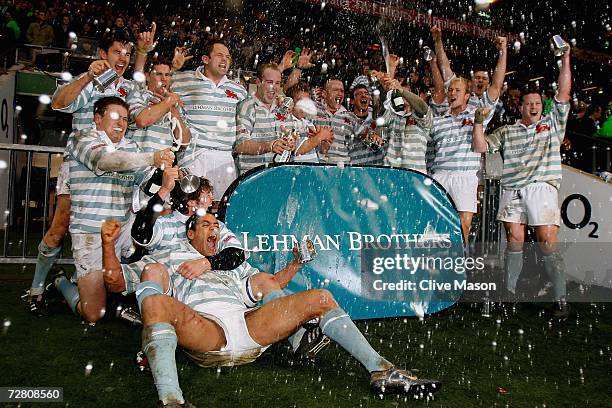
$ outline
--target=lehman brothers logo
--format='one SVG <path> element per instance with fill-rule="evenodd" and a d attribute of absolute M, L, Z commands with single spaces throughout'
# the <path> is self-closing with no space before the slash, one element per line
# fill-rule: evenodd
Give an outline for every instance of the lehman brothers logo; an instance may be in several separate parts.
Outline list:
<path fill-rule="evenodd" d="M 288 234 L 252 234 L 244 231 L 241 236 L 244 248 L 250 251 L 259 252 L 291 251 L 294 245 L 306 239 L 312 240 L 317 251 L 340 251 L 341 247 L 348 246 L 349 251 L 358 251 L 372 247 L 379 249 L 435 248 L 451 248 L 450 234 L 438 234 L 429 223 L 422 233 L 395 233 L 374 235 L 350 231 L 335 235 L 319 234 L 292 235 Z"/>

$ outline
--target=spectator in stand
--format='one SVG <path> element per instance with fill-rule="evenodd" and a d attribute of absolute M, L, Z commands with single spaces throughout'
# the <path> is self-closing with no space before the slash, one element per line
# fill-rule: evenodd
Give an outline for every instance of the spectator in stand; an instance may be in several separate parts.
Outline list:
<path fill-rule="evenodd" d="M 27 30 L 26 37 L 27 41 L 31 44 L 45 46 L 49 46 L 53 43 L 54 37 L 54 31 L 52 26 L 47 23 L 47 13 L 41 10 L 36 13 L 36 21 L 30 24 Z"/>
<path fill-rule="evenodd" d="M 578 133 L 589 136 L 593 136 L 601 127 L 600 123 L 603 116 L 604 109 L 600 104 L 593 103 L 587 107 L 585 114 L 583 118 L 577 120 L 572 130 Z"/>
<path fill-rule="evenodd" d="M 14 16 L 15 11 L 11 9 L 7 9 L 7 10 L 4 15 L 5 25 L 8 29 L 10 29 L 13 35 L 15 41 L 19 41 L 21 37 L 21 30 Z"/>
<path fill-rule="evenodd" d="M 68 48 L 69 37 L 69 33 L 75 31 L 74 27 L 72 23 L 70 15 L 65 14 L 61 18 L 61 23 L 55 27 L 54 44 L 57 47 L 64 48 Z"/>

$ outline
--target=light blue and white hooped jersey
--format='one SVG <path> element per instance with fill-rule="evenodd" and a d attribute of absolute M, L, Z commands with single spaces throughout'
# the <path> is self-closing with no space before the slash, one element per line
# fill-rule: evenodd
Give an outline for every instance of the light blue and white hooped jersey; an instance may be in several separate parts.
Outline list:
<path fill-rule="evenodd" d="M 94 233 L 99 234 L 102 222 L 107 219 L 115 219 L 124 224 L 128 221 L 131 216 L 132 193 L 135 184 L 141 181 L 144 169 L 132 170 L 117 172 L 113 171 L 105 172 L 98 169 L 98 162 L 106 153 L 118 150 L 134 153 L 138 152 L 137 144 L 125 138 L 114 145 L 105 133 L 94 129 L 86 129 L 75 133 L 67 150 L 71 152 L 69 167 L 70 171 L 71 212 L 69 229 L 71 233 Z"/>
<path fill-rule="evenodd" d="M 226 151 L 231 152 L 236 141 L 236 117 L 238 104 L 248 96 L 246 89 L 239 84 L 223 77 L 217 85 L 203 74 L 204 67 L 202 66 L 193 71 L 184 71 L 173 74 L 171 90 L 179 95 L 184 104 L 184 110 L 186 115 L 187 123 L 192 135 L 192 142 L 185 154 L 196 154 L 199 149 Z"/>
<path fill-rule="evenodd" d="M 167 250 L 174 250 L 179 248 L 182 243 L 187 242 L 186 223 L 190 217 L 175 210 L 172 213 L 158 218 L 155 222 L 151 239 L 149 243 L 143 243 L 145 248 L 151 253 Z M 219 239 L 217 243 L 217 252 L 230 247 L 244 249 L 242 244 L 233 232 L 229 230 L 223 222 L 219 221 Z M 248 259 L 248 254 L 245 250 L 245 255 Z"/>
<path fill-rule="evenodd" d="M 287 120 L 287 115 L 282 115 L 275 111 L 276 104 L 274 102 L 269 109 L 255 96 L 250 96 L 239 104 L 237 118 L 237 135 L 236 146 L 246 141 L 265 142 L 270 142 L 282 136 L 281 127 Z M 259 155 L 254 155 L 238 154 L 237 161 L 239 172 L 242 174 L 249 170 L 261 165 L 268 163 L 272 163 L 274 153 L 267 151 Z"/>
<path fill-rule="evenodd" d="M 443 116 L 434 117 L 431 132 L 431 136 L 434 146 L 434 157 L 430 172 L 435 173 L 441 171 L 453 171 L 470 172 L 475 173 L 479 171 L 481 167 L 481 154 L 472 151 L 472 141 L 473 127 L 475 119 L 475 109 L 467 108 L 455 116 L 451 114 L 449 109 Z M 485 96 L 480 101 L 480 106 L 492 108 L 484 123 L 485 128 L 493 116 L 494 112 L 492 109 L 496 101 L 491 101 L 485 92 Z"/>
<path fill-rule="evenodd" d="M 519 120 L 516 124 L 503 126 L 486 137 L 490 152 L 502 151 L 503 157 L 503 170 L 501 184 L 504 189 L 515 190 L 535 182 L 547 182 L 559 190 L 561 183 L 562 173 L 560 149 L 565 133 L 570 107 L 570 103 L 561 103 L 554 97 L 551 112 L 530 126 L 523 125 Z"/>
<path fill-rule="evenodd" d="M 332 128 L 334 135 L 334 139 L 328 151 L 324 156 L 320 156 L 321 162 L 334 164 L 341 163 L 349 164 L 351 160 L 349 154 L 349 147 L 354 137 L 353 131 L 354 125 L 350 112 L 342 106 L 335 112 L 331 112 L 326 104 L 316 103 L 317 109 L 317 117 L 314 123 L 318 126 L 328 126 Z"/>
<path fill-rule="evenodd" d="M 378 130 L 370 109 L 366 118 L 359 117 L 352 112 L 350 113 L 353 126 L 353 136 L 349 148 L 349 153 L 351 164 L 372 165 L 382 165 L 384 156 L 385 148 L 384 146 L 376 152 L 367 147 L 367 140 L 371 133 L 377 133 L 382 137 L 383 130 L 380 127 Z"/>
<path fill-rule="evenodd" d="M 176 271 L 183 262 L 204 258 L 188 243 L 183 243 L 180 250 L 172 251 L 165 264 L 168 269 L 173 287 L 173 297 L 198 312 L 203 313 L 222 310 L 241 310 L 246 309 L 242 294 L 242 279 L 252 276 L 260 272 L 246 261 L 235 269 L 230 271 L 209 271 L 192 280 L 184 278 Z"/>
<path fill-rule="evenodd" d="M 410 169 L 418 171 L 427 175 L 426 158 L 428 143 L 431 142 L 430 132 L 433 120 L 434 119 L 430 108 L 422 119 L 411 113 L 397 113 L 390 108 L 388 108 L 383 116 L 386 124 L 383 134 L 388 143 L 386 153 L 384 160 L 385 165 L 392 167 Z"/>
<path fill-rule="evenodd" d="M 99 92 L 94 86 L 92 82 L 89 82 L 72 103 L 65 107 L 56 109 L 58 111 L 72 114 L 72 128 L 73 132 L 90 128 L 94 121 L 94 104 L 100 99 L 106 97 L 117 97 L 126 100 L 130 94 L 142 88 L 143 85 L 138 82 L 119 77 L 118 82 L 110 85 L 103 92 Z M 55 98 L 68 83 L 57 88 L 53 97 Z M 78 80 L 88 73 L 85 73 L 72 80 L 71 83 Z"/>
<path fill-rule="evenodd" d="M 151 241 L 143 246 L 147 249 L 148 254 L 138 261 L 128 264 L 122 264 L 121 267 L 126 280 L 127 290 L 125 294 L 134 292 L 144 269 L 149 263 L 160 263 L 165 265 L 172 253 L 184 250 L 189 242 L 186 232 L 186 222 L 189 217 L 177 211 L 173 211 L 173 213 L 158 218 L 155 222 Z M 220 235 L 217 245 L 216 253 L 218 253 L 227 248 L 238 248 L 244 250 L 245 259 L 249 259 L 250 253 L 243 248 L 242 244 L 238 239 L 233 232 L 228 229 L 225 224 L 219 221 L 220 229 Z"/>

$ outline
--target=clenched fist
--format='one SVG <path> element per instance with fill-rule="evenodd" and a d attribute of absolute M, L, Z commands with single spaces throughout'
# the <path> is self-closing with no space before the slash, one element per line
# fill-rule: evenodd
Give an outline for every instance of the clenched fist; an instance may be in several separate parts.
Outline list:
<path fill-rule="evenodd" d="M 106 220 L 102 223 L 101 230 L 101 238 L 103 243 L 108 244 L 114 244 L 118 238 L 120 234 L 122 225 L 119 221 L 112 219 Z"/>

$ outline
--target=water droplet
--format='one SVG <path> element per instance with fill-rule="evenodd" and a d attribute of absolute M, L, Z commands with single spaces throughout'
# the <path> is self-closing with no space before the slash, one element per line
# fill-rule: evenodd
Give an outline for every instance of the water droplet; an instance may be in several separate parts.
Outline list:
<path fill-rule="evenodd" d="M 141 83 L 145 82 L 146 78 L 144 73 L 140 71 L 135 71 L 133 75 L 133 79 L 137 82 Z"/>
<path fill-rule="evenodd" d="M 41 94 L 38 99 L 41 104 L 47 105 L 51 103 L 51 99 L 49 95 L 43 94 Z"/>

